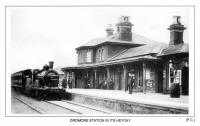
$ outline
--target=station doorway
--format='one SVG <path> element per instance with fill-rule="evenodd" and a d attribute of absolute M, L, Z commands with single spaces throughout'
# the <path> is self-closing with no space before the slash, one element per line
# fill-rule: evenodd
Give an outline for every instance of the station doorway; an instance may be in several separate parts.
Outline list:
<path fill-rule="evenodd" d="M 188 95 L 189 93 L 189 67 L 185 67 L 185 65 L 182 70 L 182 95 Z"/>

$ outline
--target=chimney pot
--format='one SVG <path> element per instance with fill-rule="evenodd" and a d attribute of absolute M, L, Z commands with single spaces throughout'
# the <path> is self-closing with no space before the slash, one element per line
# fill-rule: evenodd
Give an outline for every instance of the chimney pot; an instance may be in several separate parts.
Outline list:
<path fill-rule="evenodd" d="M 132 27 L 133 25 L 130 21 L 130 17 L 128 16 L 121 16 L 120 19 L 120 21 L 116 24 L 117 28 L 117 37 L 119 40 L 126 41 L 132 41 Z"/>
<path fill-rule="evenodd" d="M 114 29 L 112 28 L 112 24 L 108 24 L 108 27 L 106 28 L 107 36 L 109 36 L 113 35 Z"/>
<path fill-rule="evenodd" d="M 173 21 L 172 26 L 171 24 L 169 28 L 168 28 L 170 31 L 170 43 L 168 44 L 173 45 L 174 45 L 178 44 L 183 43 L 183 33 L 186 28 L 185 28 L 183 24 L 182 26 L 180 19 L 181 21 L 181 16 L 173 16 Z"/>
<path fill-rule="evenodd" d="M 173 24 L 181 24 L 181 16 L 173 16 Z"/>

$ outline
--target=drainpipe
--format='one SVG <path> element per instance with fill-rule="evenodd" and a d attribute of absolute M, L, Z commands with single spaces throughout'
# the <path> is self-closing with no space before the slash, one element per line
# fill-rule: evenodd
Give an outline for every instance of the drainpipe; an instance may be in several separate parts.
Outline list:
<path fill-rule="evenodd" d="M 97 72 L 97 68 L 95 68 L 94 71 L 94 84 L 95 82 L 94 88 L 96 88 L 97 90 L 98 86 L 98 80 L 97 75 L 98 77 Z"/>
<path fill-rule="evenodd" d="M 124 75 L 124 83 L 125 91 L 129 90 L 128 89 L 127 78 L 127 67 L 124 63 L 123 65 Z"/>
<path fill-rule="evenodd" d="M 143 60 L 142 64 L 143 76 L 143 92 L 145 95 L 146 91 L 146 86 L 145 82 L 146 76 L 145 67 L 146 69 L 146 65 Z"/>
<path fill-rule="evenodd" d="M 107 89 L 109 89 L 108 81 L 109 83 L 110 81 L 110 68 L 108 67 L 106 67 L 107 73 Z"/>

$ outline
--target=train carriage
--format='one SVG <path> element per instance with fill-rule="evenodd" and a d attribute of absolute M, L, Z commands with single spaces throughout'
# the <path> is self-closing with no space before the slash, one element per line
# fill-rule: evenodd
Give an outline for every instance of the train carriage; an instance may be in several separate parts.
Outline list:
<path fill-rule="evenodd" d="M 50 96 L 51 97 L 53 97 L 57 99 L 62 99 L 63 95 L 64 95 L 65 91 L 59 84 L 59 76 L 58 74 L 53 68 L 52 62 L 50 62 L 50 65 L 45 65 L 42 70 L 36 69 L 29 69 L 17 72 L 11 75 L 11 86 L 15 89 L 20 90 L 20 92 L 22 92 L 30 96 L 35 97 L 39 99 L 44 99 L 44 100 Z"/>
<path fill-rule="evenodd" d="M 27 70 L 20 71 L 15 73 L 11 75 L 11 85 L 14 89 L 22 91 L 24 91 L 25 87 L 26 79 L 26 77 L 31 77 L 32 74 L 31 69 L 27 69 Z"/>

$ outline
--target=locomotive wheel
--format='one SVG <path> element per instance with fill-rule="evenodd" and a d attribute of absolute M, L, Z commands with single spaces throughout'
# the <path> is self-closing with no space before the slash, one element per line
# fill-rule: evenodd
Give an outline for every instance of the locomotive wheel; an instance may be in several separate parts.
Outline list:
<path fill-rule="evenodd" d="M 41 91 L 37 91 L 38 93 L 37 99 L 40 100 L 42 100 L 41 93 L 42 95 Z"/>
<path fill-rule="evenodd" d="M 32 81 L 31 78 L 26 78 L 26 82 L 24 90 L 25 88 L 25 91 L 24 91 L 26 95 L 30 96 L 30 87 L 32 82 L 30 81 Z"/>
<path fill-rule="evenodd" d="M 30 97 L 30 91 L 26 90 L 28 91 L 25 91 L 25 95 L 29 97 Z"/>
<path fill-rule="evenodd" d="M 63 98 L 63 94 L 61 93 L 59 93 L 59 100 L 61 101 Z"/>
<path fill-rule="evenodd" d="M 44 96 L 44 92 L 40 90 L 38 95 L 38 99 L 41 100 L 45 99 L 44 98 L 43 94 Z"/>
<path fill-rule="evenodd" d="M 43 95 L 43 100 L 46 100 L 47 97 L 45 92 Z"/>
<path fill-rule="evenodd" d="M 61 96 L 59 95 L 58 94 L 57 100 L 60 101 L 61 100 Z"/>
<path fill-rule="evenodd" d="M 16 91 L 19 92 L 20 92 L 19 88 L 17 87 L 16 86 Z"/>
<path fill-rule="evenodd" d="M 39 94 L 38 90 L 36 90 L 35 93 L 35 98 L 38 98 Z"/>
<path fill-rule="evenodd" d="M 31 90 L 31 97 L 35 98 L 34 97 L 35 93 L 34 95 L 34 90 Z"/>
<path fill-rule="evenodd" d="M 61 101 L 62 100 L 62 96 L 59 96 L 59 99 L 57 100 Z"/>
<path fill-rule="evenodd" d="M 34 91 L 30 90 L 30 97 L 34 97 L 33 92 Z"/>
<path fill-rule="evenodd" d="M 43 91 L 41 93 L 41 100 L 46 100 L 46 93 L 47 92 Z"/>

